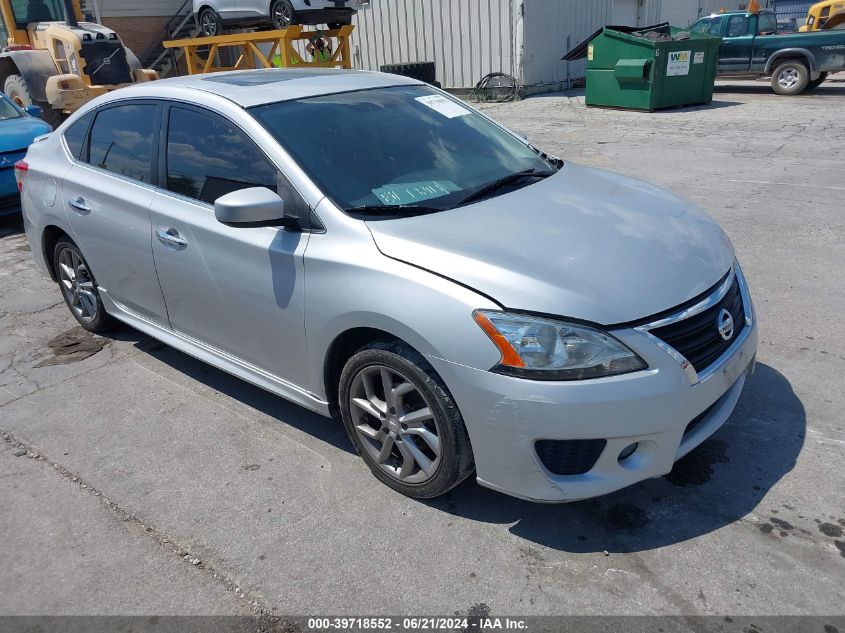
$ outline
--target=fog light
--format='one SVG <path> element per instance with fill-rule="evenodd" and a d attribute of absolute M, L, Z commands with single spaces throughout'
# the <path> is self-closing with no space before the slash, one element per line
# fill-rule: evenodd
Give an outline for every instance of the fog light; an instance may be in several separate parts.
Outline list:
<path fill-rule="evenodd" d="M 620 463 L 632 455 L 637 449 L 639 445 L 637 442 L 631 444 L 626 447 L 619 453 L 618 460 Z"/>

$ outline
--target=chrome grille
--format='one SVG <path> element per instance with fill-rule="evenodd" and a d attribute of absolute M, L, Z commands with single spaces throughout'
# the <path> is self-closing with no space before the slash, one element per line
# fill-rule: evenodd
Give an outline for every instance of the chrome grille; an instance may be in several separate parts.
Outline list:
<path fill-rule="evenodd" d="M 702 372 L 720 357 L 738 337 L 746 324 L 743 301 L 738 279 L 735 274 L 730 285 L 722 298 L 706 309 L 683 319 L 649 330 L 650 334 L 660 339 L 679 353 L 692 365 L 696 372 Z M 720 335 L 718 319 L 723 309 L 730 313 L 734 324 L 732 336 L 726 340 Z"/>

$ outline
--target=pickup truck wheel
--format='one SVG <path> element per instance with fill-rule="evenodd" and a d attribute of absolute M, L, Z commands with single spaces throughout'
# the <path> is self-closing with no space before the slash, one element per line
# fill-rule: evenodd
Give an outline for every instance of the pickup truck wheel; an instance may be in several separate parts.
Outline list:
<path fill-rule="evenodd" d="M 807 87 L 809 83 L 809 70 L 804 62 L 795 60 L 790 60 L 780 64 L 775 70 L 772 76 L 772 85 L 774 92 L 780 95 L 796 95 L 804 91 Z"/>
<path fill-rule="evenodd" d="M 828 73 L 826 72 L 822 72 L 817 79 L 809 81 L 806 90 L 813 90 L 819 86 L 827 79 Z"/>

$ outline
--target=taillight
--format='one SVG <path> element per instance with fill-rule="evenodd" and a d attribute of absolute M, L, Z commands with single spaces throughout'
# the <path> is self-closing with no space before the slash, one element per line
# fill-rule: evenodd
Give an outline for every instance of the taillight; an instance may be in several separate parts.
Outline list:
<path fill-rule="evenodd" d="M 14 167 L 14 171 L 17 184 L 19 191 L 22 192 L 23 190 L 24 179 L 27 173 L 29 168 L 28 163 L 24 160 L 20 160 L 15 163 Z"/>

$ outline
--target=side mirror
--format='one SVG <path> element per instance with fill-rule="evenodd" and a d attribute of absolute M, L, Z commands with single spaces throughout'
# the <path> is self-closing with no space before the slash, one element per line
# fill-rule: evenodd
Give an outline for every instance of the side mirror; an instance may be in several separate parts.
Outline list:
<path fill-rule="evenodd" d="M 33 104 L 25 107 L 25 111 L 32 117 L 41 118 L 43 114 L 43 109 L 37 105 Z"/>
<path fill-rule="evenodd" d="M 224 195 L 217 199 L 214 204 L 215 215 L 218 221 L 225 224 L 248 224 L 272 222 L 276 221 L 281 222 L 285 216 L 285 203 L 276 193 L 264 187 L 253 187 L 232 192 Z"/>

